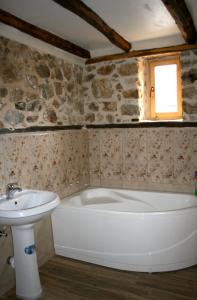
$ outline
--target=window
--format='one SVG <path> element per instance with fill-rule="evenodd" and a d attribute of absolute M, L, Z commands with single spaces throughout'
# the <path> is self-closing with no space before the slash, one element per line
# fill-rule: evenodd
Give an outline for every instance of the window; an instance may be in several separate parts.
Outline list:
<path fill-rule="evenodd" d="M 155 120 L 159 120 L 182 119 L 182 112 L 181 89 L 180 64 L 179 56 L 175 56 L 177 57 L 173 57 L 166 59 L 157 59 L 149 61 L 150 79 L 150 111 L 151 119 Z"/>

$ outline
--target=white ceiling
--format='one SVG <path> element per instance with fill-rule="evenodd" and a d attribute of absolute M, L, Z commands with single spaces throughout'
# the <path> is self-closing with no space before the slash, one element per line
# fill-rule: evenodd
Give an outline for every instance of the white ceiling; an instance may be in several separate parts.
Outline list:
<path fill-rule="evenodd" d="M 174 21 L 164 6 L 161 0 L 83 0 L 86 4 L 101 16 L 105 20 L 108 25 L 114 29 L 126 39 L 133 43 L 134 49 L 141 48 L 145 45 L 148 49 L 153 43 L 155 48 L 160 46 L 162 40 L 166 46 L 174 40 L 174 44 L 178 44 L 184 42 Z M 90 25 L 80 18 L 51 0 L 0 0 L 0 8 L 1 8 L 31 23 L 49 31 L 57 35 L 91 51 L 93 53 L 101 52 L 104 54 L 108 52 L 122 52 L 114 46 L 99 32 Z M 197 22 L 197 0 L 186 0 L 186 1 L 195 21 Z M 154 41 L 150 46 L 149 41 Z"/>

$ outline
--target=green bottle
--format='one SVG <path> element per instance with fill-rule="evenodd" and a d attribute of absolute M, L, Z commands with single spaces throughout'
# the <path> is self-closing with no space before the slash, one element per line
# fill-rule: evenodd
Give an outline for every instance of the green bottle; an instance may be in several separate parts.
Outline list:
<path fill-rule="evenodd" d="M 196 197 L 197 195 L 197 171 L 195 171 L 194 179 L 195 181 L 195 188 L 194 193 Z"/>

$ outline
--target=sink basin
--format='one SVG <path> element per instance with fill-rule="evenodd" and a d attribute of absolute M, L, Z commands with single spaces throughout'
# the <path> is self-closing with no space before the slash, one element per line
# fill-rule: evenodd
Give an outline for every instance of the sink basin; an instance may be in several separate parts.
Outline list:
<path fill-rule="evenodd" d="M 42 292 L 42 288 L 40 282 L 35 243 L 34 234 L 34 227 L 35 223 L 52 212 L 60 202 L 59 197 L 56 193 L 47 191 L 28 190 L 17 191 L 12 199 L 6 199 L 6 195 L 0 196 L 0 225 L 11 225 L 14 252 L 13 265 L 15 270 L 16 284 L 16 294 L 19 299 L 30 300 L 38 299 Z"/>
<path fill-rule="evenodd" d="M 4 194 L 0 199 L 0 225 L 18 225 L 34 223 L 40 220 L 45 216 L 50 214 L 60 202 L 58 195 L 56 193 L 47 191 L 29 190 L 24 190 L 21 192 L 16 192 L 14 198 L 7 200 Z"/>

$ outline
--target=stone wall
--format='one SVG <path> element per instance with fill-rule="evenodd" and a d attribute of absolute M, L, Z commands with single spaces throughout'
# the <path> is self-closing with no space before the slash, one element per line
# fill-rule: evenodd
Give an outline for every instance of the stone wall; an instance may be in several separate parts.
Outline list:
<path fill-rule="evenodd" d="M 39 189 L 44 190 L 49 190 L 57 192 L 61 198 L 83 189 L 89 184 L 88 153 L 88 132 L 85 130 L 69 130 L 65 131 L 59 131 L 43 133 L 5 134 L 0 136 L 0 176 L 1 180 L 0 191 L 5 192 L 7 182 L 17 182 L 23 188 Z M 8 256 L 13 255 L 12 242 L 10 228 L 7 229 L 9 233 L 7 238 L 0 238 L 0 295 L 14 285 L 14 270 L 6 263 Z M 45 262 L 54 254 L 50 217 L 36 225 L 36 245 L 38 252 L 39 265 Z"/>
<path fill-rule="evenodd" d="M 185 120 L 193 121 L 197 121 L 197 50 L 194 50 L 190 51 L 186 51 L 182 52 L 181 56 L 182 74 L 182 85 L 183 91 L 182 89 L 183 107 L 183 116 Z"/>
<path fill-rule="evenodd" d="M 194 173 L 197 169 L 197 128 L 191 128 L 140 128 L 118 129 L 104 129 L 90 130 L 89 134 L 90 176 L 90 185 L 95 186 L 130 188 L 144 190 L 154 190 L 180 192 L 194 192 Z"/>
<path fill-rule="evenodd" d="M 139 63 L 137 59 L 129 59 L 127 60 L 94 64 L 85 66 L 83 81 L 83 91 L 85 110 L 85 121 L 87 124 L 96 123 L 129 123 L 134 119 L 140 118 L 141 110 L 139 98 L 141 97 L 139 74 L 138 70 L 139 68 Z"/>
<path fill-rule="evenodd" d="M 66 125 L 89 124 L 93 123 L 97 124 L 110 123 L 129 123 L 137 119 L 143 119 L 147 117 L 149 111 L 146 90 L 146 84 L 145 75 L 146 66 L 145 59 L 141 58 L 132 58 L 119 61 L 103 62 L 97 64 L 82 66 L 76 64 L 72 64 L 49 54 L 43 53 L 17 42 L 1 37 L 0 38 L 0 128 L 22 128 L 31 126 L 52 125 Z M 197 100 L 196 96 L 197 84 L 197 50 L 185 51 L 181 53 L 183 96 L 183 115 L 185 120 L 197 120 Z"/>
<path fill-rule="evenodd" d="M 108 123 L 129 123 L 136 119 L 140 119 L 141 120 L 150 118 L 149 90 L 147 81 L 149 72 L 148 73 L 146 58 L 136 58 L 119 61 L 106 62 L 85 66 L 83 85 L 85 112 L 85 122 L 89 124 L 93 123 L 97 124 Z M 181 61 L 183 105 L 183 119 L 189 121 L 197 121 L 197 53 L 196 49 L 191 51 L 185 51 L 181 53 Z"/>
<path fill-rule="evenodd" d="M 84 109 L 82 93 L 82 82 L 83 68 L 76 64 L 72 64 L 54 56 L 37 51 L 17 42 L 1 37 L 0 38 L 0 127 L 13 128 L 21 128 L 40 125 L 59 125 L 82 124 L 84 120 Z"/>

